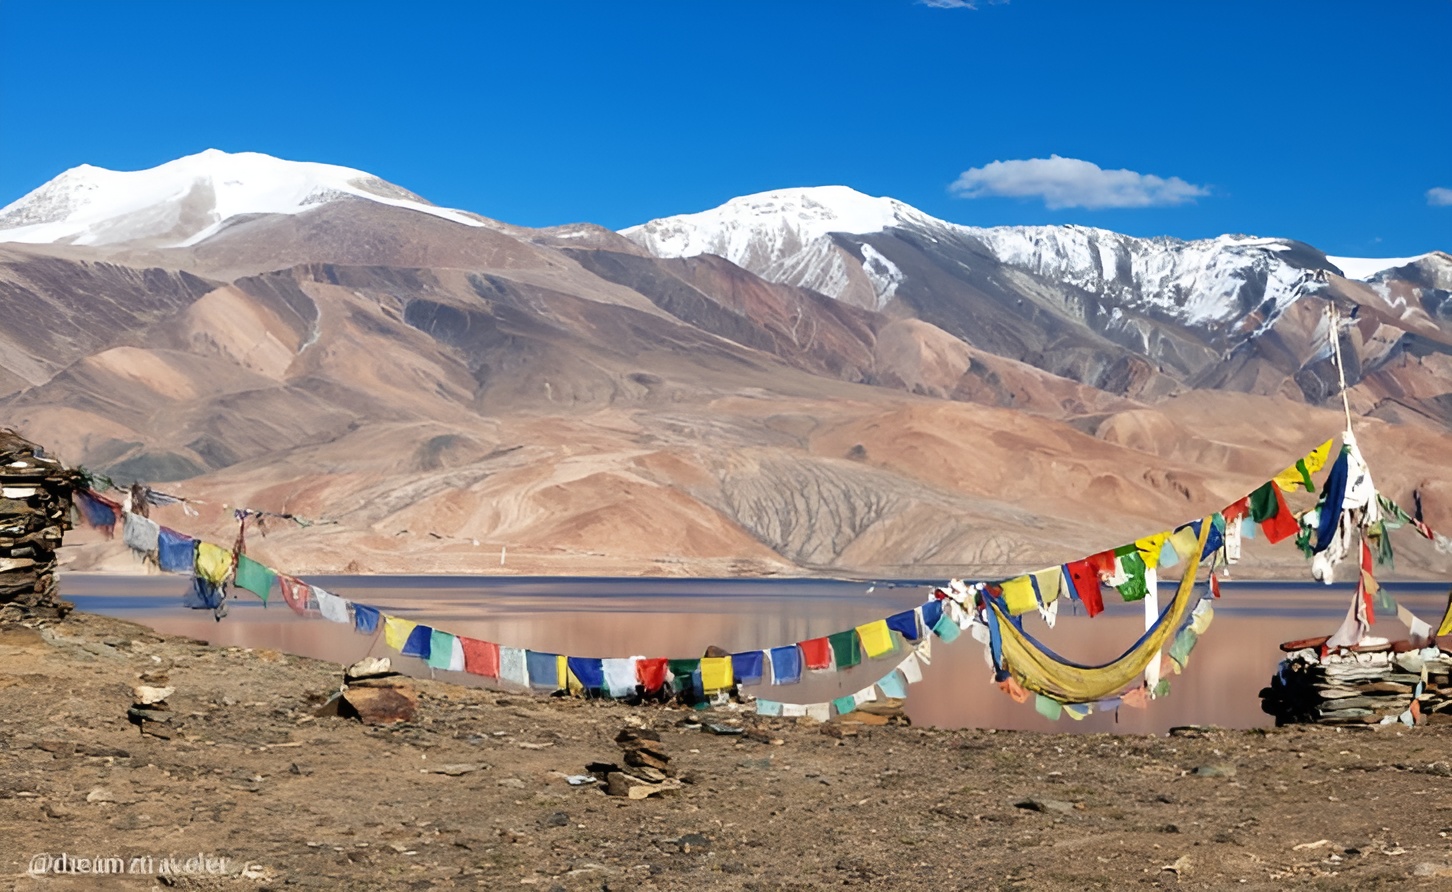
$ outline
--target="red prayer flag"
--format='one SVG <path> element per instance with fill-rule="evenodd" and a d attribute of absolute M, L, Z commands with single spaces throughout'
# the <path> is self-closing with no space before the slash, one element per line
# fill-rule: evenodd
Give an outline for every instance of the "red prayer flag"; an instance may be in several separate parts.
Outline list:
<path fill-rule="evenodd" d="M 1364 538 L 1361 542 L 1359 593 L 1363 602 L 1367 627 L 1375 624 L 1374 606 L 1373 608 L 1374 595 L 1377 590 L 1377 584 L 1373 574 L 1373 561 L 1371 552 Z"/>
<path fill-rule="evenodd" d="M 277 574 L 283 598 L 289 607 L 300 616 L 306 616 L 312 593 L 309 585 L 298 579 L 282 574 Z"/>
<path fill-rule="evenodd" d="M 824 637 L 805 641 L 799 643 L 807 669 L 831 669 L 833 658 L 829 638 Z"/>
<path fill-rule="evenodd" d="M 464 654 L 466 672 L 490 678 L 499 678 L 499 649 L 498 644 L 456 635 Z"/>
<path fill-rule="evenodd" d="M 1233 521 L 1237 519 L 1249 516 L 1250 512 L 1249 495 L 1226 507 L 1221 513 L 1227 522 Z"/>
<path fill-rule="evenodd" d="M 1286 503 L 1283 492 L 1279 486 L 1272 481 L 1272 486 L 1277 502 L 1277 511 L 1275 515 L 1261 522 L 1261 527 L 1270 543 L 1275 544 L 1296 535 L 1300 528 L 1299 522 Z"/>
<path fill-rule="evenodd" d="M 1084 561 L 1097 576 L 1101 577 L 1114 575 L 1117 558 L 1113 550 L 1108 550 L 1088 557 Z"/>
<path fill-rule="evenodd" d="M 654 693 L 662 689 L 665 685 L 668 662 L 667 658 L 651 658 L 637 660 L 637 680 L 646 693 Z"/>
<path fill-rule="evenodd" d="M 1074 589 L 1080 600 L 1084 604 L 1089 616 L 1092 617 L 1103 611 L 1099 572 L 1086 559 L 1069 563 L 1065 567 L 1074 585 Z"/>

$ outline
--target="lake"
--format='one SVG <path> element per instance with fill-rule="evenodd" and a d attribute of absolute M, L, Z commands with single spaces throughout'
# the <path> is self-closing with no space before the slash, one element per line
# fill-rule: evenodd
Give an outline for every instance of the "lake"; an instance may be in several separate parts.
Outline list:
<path fill-rule="evenodd" d="M 929 584 L 852 582 L 816 579 L 725 579 L 395 576 L 317 576 L 307 580 L 337 595 L 454 633 L 517 647 L 582 656 L 698 656 L 711 644 L 734 652 L 778 646 L 833 633 L 916 606 L 929 597 Z M 936 639 L 922 682 L 910 687 L 906 710 L 917 725 L 1069 732 L 1161 733 L 1177 725 L 1196 724 L 1238 728 L 1271 726 L 1257 696 L 1276 670 L 1280 642 L 1331 633 L 1344 616 L 1354 585 L 1224 581 L 1214 622 L 1195 650 L 1183 675 L 1169 675 L 1172 693 L 1143 710 L 1125 709 L 1080 721 L 1043 719 L 1029 704 L 1017 705 L 993 686 L 983 647 L 966 634 L 950 645 Z M 348 626 L 296 616 L 276 594 L 267 608 L 246 592 L 229 602 L 230 614 L 221 621 L 180 605 L 189 581 L 179 576 L 112 576 L 72 573 L 61 576 L 61 591 L 78 609 L 134 621 L 165 633 L 192 636 L 216 645 L 264 648 L 346 664 L 368 656 L 390 656 L 401 671 L 426 677 L 432 672 L 423 662 L 390 652 L 379 636 L 358 635 Z M 1115 658 L 1143 632 L 1140 605 L 1108 602 L 1106 611 L 1092 620 L 1062 604 L 1057 627 L 1049 631 L 1037 617 L 1025 617 L 1029 630 L 1064 657 L 1094 664 Z M 744 688 L 745 692 L 789 702 L 818 702 L 859 690 L 886 674 L 896 662 L 887 657 L 840 673 L 826 673 L 793 686 Z M 1385 583 L 1386 590 L 1435 628 L 1446 604 L 1445 583 Z M 1389 615 L 1374 632 L 1391 639 L 1405 638 L 1405 630 Z M 478 684 L 474 676 L 439 671 L 434 677 Z M 1170 582 L 1161 585 L 1162 604 L 1170 596 Z"/>

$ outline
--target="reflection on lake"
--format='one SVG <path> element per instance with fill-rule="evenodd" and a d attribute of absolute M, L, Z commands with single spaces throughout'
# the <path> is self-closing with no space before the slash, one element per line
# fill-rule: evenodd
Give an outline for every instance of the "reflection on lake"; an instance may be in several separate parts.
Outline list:
<path fill-rule="evenodd" d="M 826 635 L 918 605 L 929 595 L 928 585 L 889 585 L 806 579 L 759 580 L 340 576 L 309 579 L 329 591 L 454 633 L 519 647 L 583 656 L 698 656 L 711 644 L 733 651 L 765 648 Z M 907 710 L 917 725 L 1086 732 L 1159 733 L 1175 725 L 1204 724 L 1241 728 L 1273 724 L 1260 710 L 1258 694 L 1276 670 L 1280 642 L 1330 633 L 1343 617 L 1352 592 L 1351 582 L 1331 587 L 1297 583 L 1224 582 L 1214 622 L 1193 653 L 1184 675 L 1169 677 L 1173 692 L 1147 709 L 1093 715 L 1081 722 L 1045 720 L 1028 705 L 1015 704 L 993 686 L 982 646 L 965 634 L 951 645 L 935 639 L 932 660 L 921 683 L 911 686 Z M 391 656 L 401 672 L 429 675 L 423 662 L 389 652 L 379 636 L 360 636 L 346 626 L 295 616 L 276 595 L 267 609 L 246 593 L 230 603 L 231 614 L 218 624 L 209 613 L 180 607 L 187 580 L 173 576 L 132 577 L 68 574 L 61 581 L 62 595 L 84 610 L 138 622 L 165 633 L 192 636 L 217 645 L 267 648 L 346 664 L 368 655 Z M 1065 658 L 1096 664 L 1116 657 L 1142 633 L 1142 612 L 1138 604 L 1111 604 L 1095 619 L 1072 614 L 1066 602 L 1052 631 L 1035 617 L 1024 617 L 1028 628 Z M 748 692 L 789 702 L 824 701 L 862 688 L 889 672 L 896 660 L 886 657 L 841 673 L 827 673 L 794 686 L 746 688 Z M 1445 585 L 1433 583 L 1388 583 L 1389 593 L 1435 626 L 1445 605 Z M 1374 632 L 1396 640 L 1406 634 L 1392 616 Z M 463 673 L 437 672 L 436 677 L 479 683 Z"/>

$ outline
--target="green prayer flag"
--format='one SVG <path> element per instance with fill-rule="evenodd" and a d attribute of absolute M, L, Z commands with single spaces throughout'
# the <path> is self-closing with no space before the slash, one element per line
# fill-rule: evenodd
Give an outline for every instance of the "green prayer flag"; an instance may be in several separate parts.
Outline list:
<path fill-rule="evenodd" d="M 942 640 L 946 643 L 952 643 L 961 633 L 961 628 L 946 613 L 939 618 L 932 631 Z"/>
<path fill-rule="evenodd" d="M 1063 704 L 1056 700 L 1041 694 L 1035 694 L 1035 709 L 1039 714 L 1052 721 L 1056 721 L 1061 717 L 1063 709 Z"/>
<path fill-rule="evenodd" d="M 1310 472 L 1306 465 L 1304 458 L 1296 460 L 1295 469 L 1301 476 L 1303 485 L 1308 493 L 1315 493 L 1316 491 Z"/>
<path fill-rule="evenodd" d="M 828 636 L 828 640 L 834 656 L 836 666 L 839 670 L 855 666 L 861 662 L 860 644 L 855 628 Z"/>
<path fill-rule="evenodd" d="M 1251 518 L 1254 522 L 1259 523 L 1272 519 L 1279 514 L 1279 501 L 1274 481 L 1269 481 L 1251 494 L 1249 498 Z"/>
<path fill-rule="evenodd" d="M 669 659 L 668 668 L 672 676 L 672 687 L 677 692 L 683 691 L 691 682 L 692 677 L 699 669 L 700 659 Z"/>
<path fill-rule="evenodd" d="M 1170 684 L 1168 679 L 1161 679 L 1156 685 L 1152 691 L 1153 698 L 1161 698 L 1167 696 L 1170 691 Z"/>
<path fill-rule="evenodd" d="M 269 598 L 270 590 L 277 575 L 272 570 L 244 555 L 238 555 L 234 581 L 237 587 L 250 591 L 257 595 L 265 604 Z"/>
<path fill-rule="evenodd" d="M 837 714 L 844 715 L 855 711 L 856 707 L 856 703 L 855 698 L 851 695 L 837 698 L 833 701 L 833 705 Z"/>
<path fill-rule="evenodd" d="M 1198 642 L 1198 634 L 1192 629 L 1186 628 L 1177 635 L 1167 654 L 1183 669 L 1187 664 L 1190 653 Z"/>
<path fill-rule="evenodd" d="M 431 668 L 448 670 L 452 657 L 454 635 L 444 631 L 432 629 L 430 640 L 430 651 L 427 663 Z"/>
<path fill-rule="evenodd" d="M 1387 532 L 1387 523 L 1383 520 L 1369 526 L 1364 531 L 1366 541 L 1372 552 L 1377 567 L 1394 568 L 1394 555 L 1390 537 Z"/>
<path fill-rule="evenodd" d="M 1146 564 L 1141 556 L 1137 552 L 1123 556 L 1120 560 L 1122 568 L 1129 578 L 1126 582 L 1116 587 L 1122 598 L 1126 601 L 1136 601 L 1143 600 L 1148 594 L 1148 588 L 1146 578 Z"/>

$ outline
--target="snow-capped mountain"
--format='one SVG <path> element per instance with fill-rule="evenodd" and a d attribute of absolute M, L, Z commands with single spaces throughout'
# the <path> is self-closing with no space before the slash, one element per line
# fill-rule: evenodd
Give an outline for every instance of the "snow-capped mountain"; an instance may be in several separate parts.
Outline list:
<path fill-rule="evenodd" d="M 287 161 L 257 152 L 229 153 L 211 149 L 144 170 L 120 172 L 83 164 L 64 173 L 0 210 L 0 242 L 100 246 L 124 244 L 152 247 L 187 247 L 203 241 L 237 218 L 262 214 L 295 214 L 334 200 L 356 198 L 424 213 L 472 227 L 486 225 L 475 215 L 434 206 L 416 195 L 365 172 L 329 164 Z"/>
<path fill-rule="evenodd" d="M 799 285 L 876 309 L 891 299 L 898 277 L 894 266 L 879 255 L 870 254 L 856 263 L 841 254 L 830 237 L 834 233 L 869 234 L 900 227 L 928 228 L 949 225 L 895 199 L 871 197 L 843 185 L 778 190 L 735 198 L 712 210 L 660 219 L 624 230 L 620 233 L 660 257 L 685 257 L 707 254 L 719 255 L 774 282 Z M 855 285 L 864 275 L 871 291 L 851 301 Z"/>
<path fill-rule="evenodd" d="M 1230 235 L 1209 239 L 1139 238 L 1085 226 L 977 227 L 949 223 L 891 198 L 875 198 L 841 186 L 781 190 L 736 198 L 708 211 L 656 220 L 623 230 L 621 234 L 660 258 L 716 253 L 772 281 L 811 288 L 849 304 L 930 322 L 969 344 L 1108 391 L 1150 397 L 1194 386 L 1282 393 L 1289 378 L 1308 400 L 1323 400 L 1335 382 L 1325 364 L 1324 297 L 1359 303 L 1393 328 L 1378 330 L 1366 322 L 1367 363 L 1393 362 L 1406 330 L 1441 343 L 1452 343 L 1440 309 L 1449 305 L 1427 257 L 1396 259 L 1331 258 L 1309 245 L 1291 239 Z"/>
<path fill-rule="evenodd" d="M 1148 309 L 1190 324 L 1223 324 L 1239 321 L 1248 305 L 1273 317 L 1300 293 L 1310 267 L 1325 256 L 1291 240 L 1230 236 L 1188 242 L 1168 238 L 1142 239 L 1083 226 L 969 227 L 938 219 L 895 199 L 871 197 L 841 185 L 775 191 L 735 198 L 709 211 L 660 219 L 623 230 L 623 235 L 660 257 L 681 257 L 713 252 L 774 281 L 800 285 L 878 309 L 889 304 L 903 284 L 904 273 L 870 243 L 842 236 L 868 236 L 899 229 L 933 242 L 960 242 L 1011 268 L 1072 286 L 1123 307 Z M 871 284 L 871 299 L 852 300 L 851 286 L 864 280 Z M 1247 289 L 1257 292 L 1254 301 L 1244 299 Z M 845 250 L 850 240 L 860 247 Z"/>
<path fill-rule="evenodd" d="M 1368 281 L 1386 271 L 1408 266 L 1431 256 L 1429 253 L 1415 256 L 1403 258 L 1364 258 L 1333 256 L 1327 258 L 1340 269 L 1346 278 L 1355 280 Z"/>

